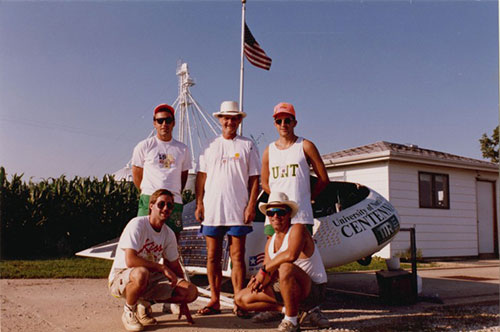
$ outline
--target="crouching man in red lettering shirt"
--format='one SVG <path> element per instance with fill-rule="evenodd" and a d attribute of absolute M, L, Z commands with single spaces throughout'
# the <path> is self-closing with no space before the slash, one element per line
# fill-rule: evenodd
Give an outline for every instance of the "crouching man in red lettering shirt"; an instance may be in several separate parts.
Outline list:
<path fill-rule="evenodd" d="M 147 216 L 133 218 L 127 225 L 121 235 L 118 245 L 115 259 L 109 277 L 109 288 L 112 295 L 116 297 L 124 297 L 126 301 L 122 321 L 127 331 L 141 331 L 145 325 L 153 325 L 157 323 L 151 315 L 150 302 L 167 302 L 180 304 L 180 311 L 179 318 L 185 314 L 189 323 L 193 323 L 187 304 L 193 302 L 198 296 L 196 287 L 182 278 L 183 274 L 179 259 L 176 237 L 173 231 L 164 224 L 169 217 L 174 206 L 172 193 L 164 188 L 156 191 L 151 195 L 149 205 L 149 215 Z M 163 265 L 159 262 L 163 258 Z"/>

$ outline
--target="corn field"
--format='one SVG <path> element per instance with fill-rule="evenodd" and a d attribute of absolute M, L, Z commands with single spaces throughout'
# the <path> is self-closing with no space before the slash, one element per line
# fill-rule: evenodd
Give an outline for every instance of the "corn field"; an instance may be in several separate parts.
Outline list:
<path fill-rule="evenodd" d="M 71 256 L 76 252 L 94 245 L 119 236 L 127 222 L 137 214 L 138 193 L 132 182 L 120 181 L 115 181 L 112 176 L 106 175 L 101 179 L 85 177 L 76 177 L 69 181 L 64 175 L 58 178 L 51 178 L 35 183 L 30 180 L 26 182 L 22 179 L 22 175 L 13 174 L 9 182 L 4 168 L 0 166 L 0 198 L 1 250 L 0 255 L 2 259 L 21 259 L 66 257 Z"/>

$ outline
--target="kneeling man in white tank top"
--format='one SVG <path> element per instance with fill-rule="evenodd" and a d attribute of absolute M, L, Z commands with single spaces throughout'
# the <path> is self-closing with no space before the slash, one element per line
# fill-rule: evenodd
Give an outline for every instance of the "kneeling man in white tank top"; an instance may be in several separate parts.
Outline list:
<path fill-rule="evenodd" d="M 327 278 L 326 272 L 319 252 L 310 233 L 303 224 L 292 224 L 291 220 L 296 214 L 299 208 L 296 202 L 290 200 L 286 194 L 281 192 L 271 192 L 268 203 L 261 203 L 259 207 L 260 211 L 267 215 L 274 230 L 274 235 L 268 239 L 265 249 L 265 257 L 263 266 L 256 275 L 252 277 L 246 288 L 235 294 L 235 301 L 239 308 L 250 311 L 265 312 L 269 320 L 284 317 L 279 326 L 279 331 L 300 331 L 300 324 L 301 318 L 308 318 L 313 324 L 324 328 L 329 326 L 329 321 L 320 311 L 318 305 L 321 301 L 324 294 Z"/>

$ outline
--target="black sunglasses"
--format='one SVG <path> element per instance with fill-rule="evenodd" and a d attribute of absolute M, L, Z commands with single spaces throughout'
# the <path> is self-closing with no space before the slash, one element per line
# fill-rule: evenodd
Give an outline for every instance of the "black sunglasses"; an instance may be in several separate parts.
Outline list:
<path fill-rule="evenodd" d="M 287 125 L 291 123 L 292 121 L 292 119 L 290 118 L 286 118 L 284 119 L 276 119 L 275 122 L 276 124 L 281 125 L 283 120 L 284 124 L 288 124 Z"/>
<path fill-rule="evenodd" d="M 168 118 L 156 118 L 155 120 L 159 125 L 163 124 L 163 122 L 167 122 L 165 123 L 170 124 L 174 121 L 174 118 L 170 117 L 166 117 Z"/>
<path fill-rule="evenodd" d="M 289 211 L 288 209 L 280 208 L 271 208 L 267 210 L 266 211 L 266 215 L 269 217 L 271 217 L 275 215 L 276 214 L 280 217 L 282 217 L 286 215 Z"/>
<path fill-rule="evenodd" d="M 169 202 L 165 203 L 164 201 L 160 201 L 156 204 L 157 206 L 160 210 L 164 208 L 166 205 L 167 209 L 172 210 L 174 206 L 175 205 L 171 202 Z"/>

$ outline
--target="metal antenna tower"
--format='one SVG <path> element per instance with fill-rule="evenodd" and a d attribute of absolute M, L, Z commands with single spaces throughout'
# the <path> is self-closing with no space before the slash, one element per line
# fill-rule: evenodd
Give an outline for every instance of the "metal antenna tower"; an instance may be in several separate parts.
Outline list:
<path fill-rule="evenodd" d="M 215 118 L 210 115 L 202 109 L 197 101 L 191 96 L 190 88 L 196 84 L 189 74 L 188 64 L 179 61 L 177 67 L 176 74 L 179 78 L 179 92 L 177 98 L 172 105 L 176 111 L 176 121 L 177 139 L 187 145 L 190 149 L 192 161 L 194 166 L 196 162 L 195 156 L 199 155 L 204 142 L 208 141 L 214 137 L 219 135 L 221 131 L 220 125 Z"/>

